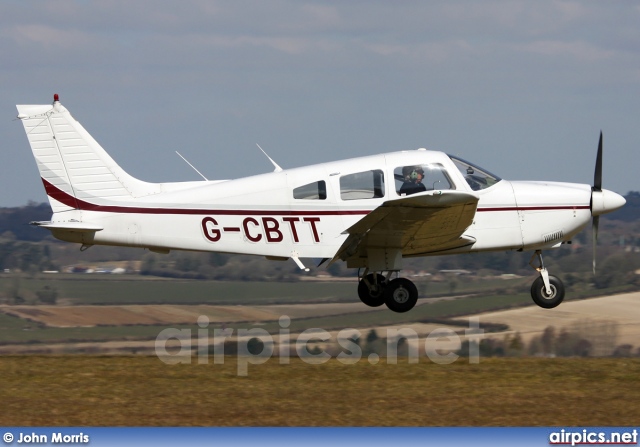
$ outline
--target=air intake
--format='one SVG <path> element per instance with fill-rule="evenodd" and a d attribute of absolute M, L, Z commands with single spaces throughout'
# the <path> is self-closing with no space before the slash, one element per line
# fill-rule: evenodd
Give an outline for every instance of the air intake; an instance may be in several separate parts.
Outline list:
<path fill-rule="evenodd" d="M 546 243 L 563 239 L 565 233 L 561 230 L 555 232 L 544 235 L 543 234 L 544 242 Z"/>

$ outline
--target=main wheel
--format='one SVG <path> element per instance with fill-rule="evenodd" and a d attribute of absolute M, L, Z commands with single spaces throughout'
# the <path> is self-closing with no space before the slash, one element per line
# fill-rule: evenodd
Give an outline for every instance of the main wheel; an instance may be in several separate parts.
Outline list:
<path fill-rule="evenodd" d="M 358 295 L 361 301 L 366 305 L 372 307 L 379 307 L 385 303 L 384 292 L 384 283 L 385 279 L 382 274 L 369 274 L 358 283 Z M 371 287 L 367 286 L 367 281 Z"/>
<path fill-rule="evenodd" d="M 387 307 L 392 311 L 400 313 L 410 311 L 415 305 L 418 298 L 418 291 L 414 283 L 407 279 L 403 278 L 396 278 L 387 284 L 384 290 L 384 300 Z"/>
<path fill-rule="evenodd" d="M 563 284 L 560 279 L 554 276 L 549 276 L 551 293 L 549 296 L 546 292 L 544 282 L 540 275 L 533 283 L 531 289 L 531 295 L 534 302 L 539 306 L 546 309 L 553 308 L 557 306 L 563 301 L 565 293 L 565 289 Z"/>

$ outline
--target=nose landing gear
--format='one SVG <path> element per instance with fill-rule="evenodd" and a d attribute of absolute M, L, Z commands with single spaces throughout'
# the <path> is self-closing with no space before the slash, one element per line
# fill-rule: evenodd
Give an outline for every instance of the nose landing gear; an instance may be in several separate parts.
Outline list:
<path fill-rule="evenodd" d="M 563 301 L 565 293 L 565 289 L 562 281 L 558 278 L 549 274 L 543 263 L 541 250 L 536 250 L 529 263 L 540 275 L 533 283 L 531 289 L 531 295 L 534 302 L 539 306 L 546 309 L 557 307 Z M 538 258 L 538 266 L 533 264 L 535 256 Z"/>

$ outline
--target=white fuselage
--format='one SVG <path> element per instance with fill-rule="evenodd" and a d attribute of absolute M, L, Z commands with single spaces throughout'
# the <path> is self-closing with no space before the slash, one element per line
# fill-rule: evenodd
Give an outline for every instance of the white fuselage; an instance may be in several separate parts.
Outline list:
<path fill-rule="evenodd" d="M 450 180 L 450 189 L 475 194 L 479 199 L 475 218 L 464 234 L 476 240 L 474 244 L 448 252 L 467 252 L 550 248 L 567 241 L 587 225 L 591 217 L 590 205 L 591 189 L 588 185 L 549 182 L 501 181 L 483 190 L 473 191 L 449 157 L 441 152 L 419 150 L 364 157 L 316 165 L 221 182 L 191 182 L 183 187 L 178 184 L 168 184 L 163 192 L 129 201 L 92 200 L 77 200 L 49 184 L 46 191 L 56 200 L 75 209 L 54 214 L 53 222 L 90 222 L 102 227 L 102 231 L 79 233 L 62 229 L 51 231 L 60 239 L 87 244 L 121 245 L 163 250 L 174 249 L 249 254 L 273 257 L 332 258 L 346 238 L 345 230 L 386 201 L 398 198 L 398 184 L 394 180 L 394 169 L 404 165 L 437 164 L 443 167 Z M 367 171 L 382 171 L 381 191 L 374 197 L 360 197 L 351 190 L 347 194 L 341 181 L 346 175 Z M 324 181 L 323 197 L 294 197 L 294 189 Z"/>

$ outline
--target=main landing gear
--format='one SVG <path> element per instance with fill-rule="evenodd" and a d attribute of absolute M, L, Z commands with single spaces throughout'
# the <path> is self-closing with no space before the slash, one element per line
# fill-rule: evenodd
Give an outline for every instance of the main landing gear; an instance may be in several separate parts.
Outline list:
<path fill-rule="evenodd" d="M 378 307 L 384 304 L 392 311 L 401 313 L 411 310 L 417 302 L 418 296 L 418 290 L 414 283 L 405 278 L 388 279 L 392 276 L 393 271 L 389 271 L 385 277 L 382 272 L 378 273 L 377 272 L 369 273 L 369 269 L 365 269 L 364 274 L 359 276 L 360 280 L 358 286 L 358 294 L 362 302 L 368 306 L 373 307 Z"/>
<path fill-rule="evenodd" d="M 541 251 L 537 250 L 533 255 L 529 263 L 540 275 L 533 283 L 531 289 L 531 295 L 534 302 L 539 306 L 546 309 L 553 308 L 557 306 L 563 301 L 565 293 L 565 289 L 563 284 L 559 278 L 549 275 L 547 270 L 544 266 Z M 533 264 L 535 256 L 538 258 L 538 266 Z"/>

